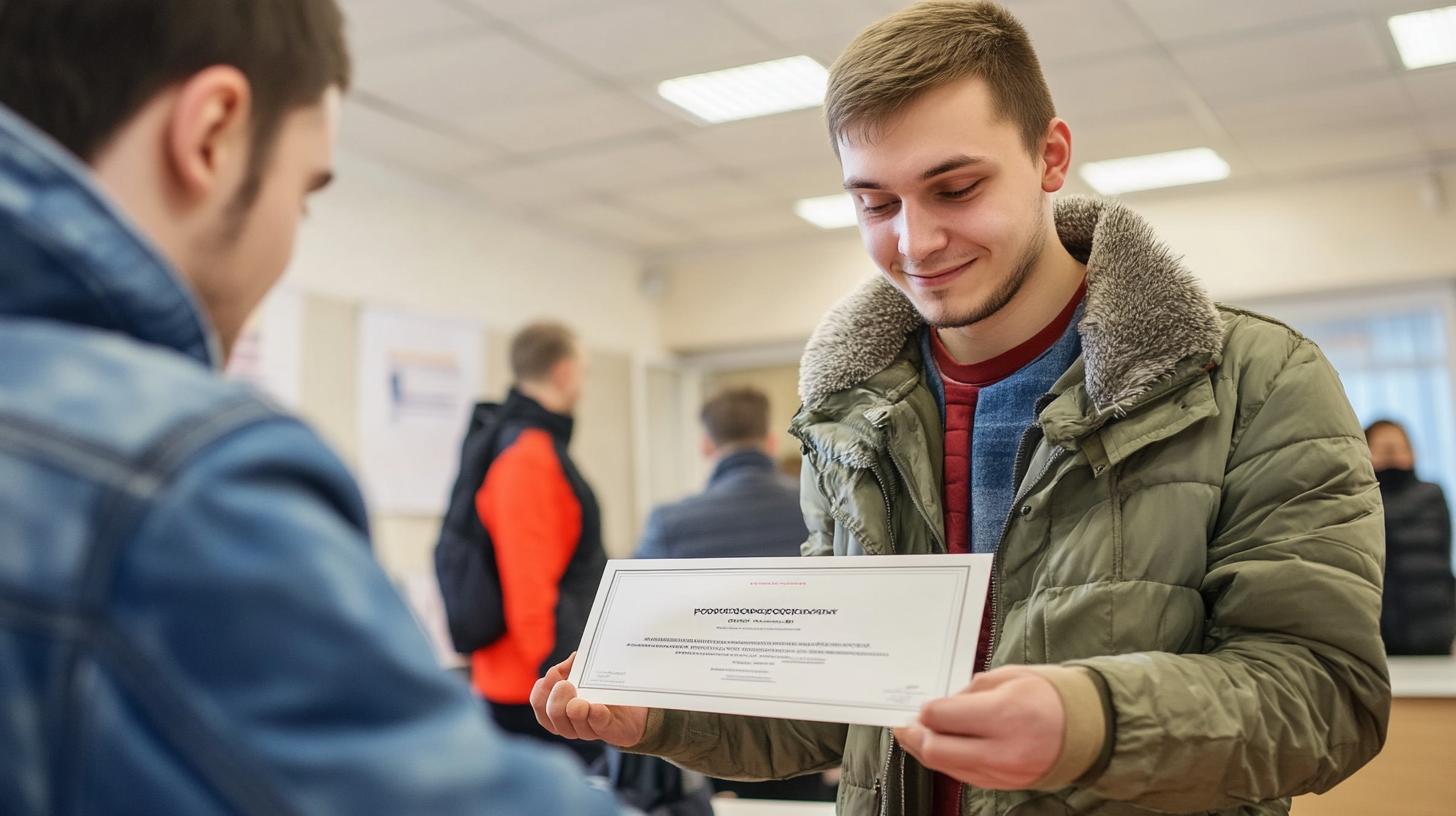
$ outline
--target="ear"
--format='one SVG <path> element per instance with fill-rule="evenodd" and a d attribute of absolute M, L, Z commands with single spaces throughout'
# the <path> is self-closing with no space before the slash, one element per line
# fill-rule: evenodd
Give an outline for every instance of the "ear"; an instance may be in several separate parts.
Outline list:
<path fill-rule="evenodd" d="M 251 87 L 246 77 L 234 67 L 216 66 L 204 70 L 188 79 L 179 90 L 166 133 L 166 149 L 168 162 L 181 189 L 191 197 L 202 198 L 244 176 L 251 146 Z"/>
<path fill-rule="evenodd" d="M 764 439 L 764 449 L 769 456 L 773 457 L 777 455 L 779 447 L 779 441 L 777 435 L 771 434 Z"/>
<path fill-rule="evenodd" d="M 1042 142 L 1042 187 L 1044 192 L 1051 193 L 1059 191 L 1065 184 L 1070 171 L 1072 143 L 1070 129 L 1067 123 L 1062 118 L 1052 118 Z"/>
<path fill-rule="evenodd" d="M 700 437 L 699 449 L 701 454 L 704 458 L 712 458 L 717 452 L 717 447 L 708 435 L 705 434 Z"/>

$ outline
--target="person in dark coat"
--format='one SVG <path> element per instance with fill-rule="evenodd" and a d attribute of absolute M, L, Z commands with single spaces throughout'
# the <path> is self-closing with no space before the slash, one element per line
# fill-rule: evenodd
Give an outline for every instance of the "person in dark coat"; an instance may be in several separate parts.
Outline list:
<path fill-rule="evenodd" d="M 1456 581 L 1452 569 L 1452 534 L 1450 512 L 1440 485 L 1417 479 L 1412 446 L 1404 427 L 1392 421 L 1381 420 L 1371 424 L 1365 431 L 1385 508 L 1386 550 L 1384 597 L 1380 629 L 1389 655 L 1451 655 L 1456 633 Z"/>

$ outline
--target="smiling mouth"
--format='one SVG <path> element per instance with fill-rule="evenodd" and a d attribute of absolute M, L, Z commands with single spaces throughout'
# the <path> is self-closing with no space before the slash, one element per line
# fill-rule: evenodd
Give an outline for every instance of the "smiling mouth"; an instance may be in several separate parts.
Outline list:
<path fill-rule="evenodd" d="M 949 282 L 967 269 L 975 261 L 973 259 L 962 264 L 940 272 L 929 274 L 906 273 L 917 286 L 932 287 Z"/>

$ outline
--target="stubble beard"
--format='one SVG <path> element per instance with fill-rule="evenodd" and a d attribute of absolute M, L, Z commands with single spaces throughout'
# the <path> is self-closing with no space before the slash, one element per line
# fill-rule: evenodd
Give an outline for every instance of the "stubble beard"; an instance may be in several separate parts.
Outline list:
<path fill-rule="evenodd" d="M 1039 229 L 1024 249 L 1012 271 L 991 294 L 987 299 L 978 304 L 972 304 L 967 310 L 957 313 L 927 314 L 925 309 L 921 309 L 922 317 L 931 327 L 939 329 L 962 328 L 974 325 L 989 318 L 1003 310 L 1020 292 L 1041 257 L 1046 241 L 1045 233 Z"/>

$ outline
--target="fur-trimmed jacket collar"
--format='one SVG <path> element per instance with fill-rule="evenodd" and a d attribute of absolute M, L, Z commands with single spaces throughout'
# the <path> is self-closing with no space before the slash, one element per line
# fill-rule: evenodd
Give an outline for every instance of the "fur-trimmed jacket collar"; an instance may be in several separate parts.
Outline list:
<path fill-rule="evenodd" d="M 1060 238 L 1071 254 L 1088 265 L 1085 313 L 1077 328 L 1081 335 L 1088 396 L 1099 411 L 1117 411 L 1133 403 L 1160 380 L 1170 375 L 1178 362 L 1196 354 L 1216 355 L 1222 344 L 1222 323 L 1215 305 L 1178 257 L 1159 241 L 1142 218 L 1116 201 L 1076 196 L 1057 199 L 1054 217 Z M 800 370 L 800 396 L 806 408 L 814 409 L 832 394 L 860 384 L 895 361 L 909 336 L 925 325 L 909 301 L 889 283 L 878 276 L 837 305 L 818 326 L 806 347 Z"/>

